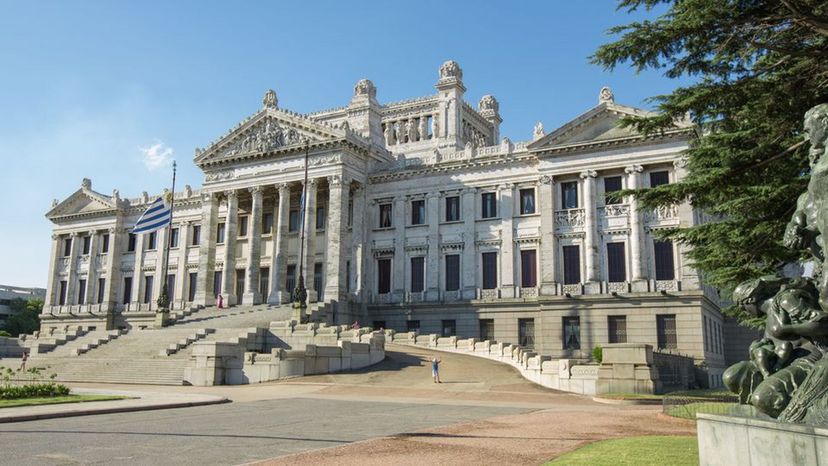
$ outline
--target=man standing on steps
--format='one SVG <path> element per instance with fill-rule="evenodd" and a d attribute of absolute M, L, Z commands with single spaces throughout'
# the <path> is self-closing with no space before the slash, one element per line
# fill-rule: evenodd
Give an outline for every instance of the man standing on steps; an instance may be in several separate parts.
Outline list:
<path fill-rule="evenodd" d="M 436 357 L 433 357 L 431 361 L 432 367 L 432 375 L 434 383 L 442 383 L 439 376 L 439 365 L 442 361 Z"/>

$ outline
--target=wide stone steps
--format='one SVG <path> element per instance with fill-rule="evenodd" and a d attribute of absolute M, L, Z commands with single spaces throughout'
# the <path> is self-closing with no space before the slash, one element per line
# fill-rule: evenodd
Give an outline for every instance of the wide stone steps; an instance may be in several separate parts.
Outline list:
<path fill-rule="evenodd" d="M 38 335 L 36 339 L 33 335 L 27 337 L 26 344 L 29 347 L 32 354 L 46 354 L 52 352 L 68 343 L 86 335 L 88 331 L 79 328 L 57 333 L 50 335 Z"/>
<path fill-rule="evenodd" d="M 42 360 L 33 360 L 30 367 L 43 367 L 45 376 L 56 374 L 55 380 L 67 382 L 94 382 L 144 384 L 179 385 L 183 384 L 184 369 L 189 361 L 182 359 L 164 359 L 146 360 L 136 359 L 132 360 L 112 359 L 54 358 L 49 358 Z"/>
<path fill-rule="evenodd" d="M 57 357 L 72 356 L 78 356 L 108 343 L 118 338 L 128 332 L 125 330 L 121 330 L 99 331 L 95 330 L 70 342 L 50 353 Z"/>

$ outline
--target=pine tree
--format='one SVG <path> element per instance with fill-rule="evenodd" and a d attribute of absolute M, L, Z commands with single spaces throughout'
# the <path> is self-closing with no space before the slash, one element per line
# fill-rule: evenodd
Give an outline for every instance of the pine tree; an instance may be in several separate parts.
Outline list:
<path fill-rule="evenodd" d="M 659 116 L 626 119 L 621 123 L 647 133 L 662 131 L 688 115 L 703 130 L 687 152 L 688 176 L 680 182 L 634 193 L 645 208 L 688 201 L 708 218 L 705 224 L 669 230 L 666 236 L 693 247 L 688 256 L 708 283 L 722 290 L 725 297 L 740 281 L 776 271 L 780 266 L 797 258 L 797 253 L 786 249 L 781 242 L 786 223 L 795 209 L 796 197 L 806 189 L 808 178 L 807 144 L 802 139 L 802 121 L 805 111 L 817 104 L 828 102 L 828 1 L 812 0 L 620 0 L 618 8 L 626 11 L 667 9 L 654 19 L 616 27 L 608 31 L 618 39 L 599 48 L 590 60 L 608 70 L 624 64 L 638 70 L 663 70 L 667 78 L 689 78 L 690 83 L 669 94 L 650 98 L 660 112 Z M 736 308 L 727 311 L 738 315 Z"/>

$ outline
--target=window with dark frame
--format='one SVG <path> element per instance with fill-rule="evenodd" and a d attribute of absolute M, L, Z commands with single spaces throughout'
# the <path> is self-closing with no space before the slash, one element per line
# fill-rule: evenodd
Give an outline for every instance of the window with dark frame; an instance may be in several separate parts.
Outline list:
<path fill-rule="evenodd" d="M 193 225 L 192 227 L 192 231 L 191 246 L 198 246 L 200 243 L 200 236 L 201 226 L 199 225 Z"/>
<path fill-rule="evenodd" d="M 627 343 L 626 322 L 626 316 L 608 316 L 608 325 L 609 343 Z"/>
<path fill-rule="evenodd" d="M 147 304 L 152 302 L 154 276 L 149 275 L 144 277 L 144 286 L 143 303 Z"/>
<path fill-rule="evenodd" d="M 86 298 L 87 279 L 80 279 L 78 282 L 78 287 L 77 304 L 85 304 Z"/>
<path fill-rule="evenodd" d="M 98 279 L 97 298 L 97 303 L 104 303 L 105 299 L 104 300 L 105 284 L 106 283 L 105 278 L 100 278 Z"/>
<path fill-rule="evenodd" d="M 669 184 L 669 171 L 656 171 L 654 172 L 650 172 L 650 187 L 652 188 L 663 185 Z"/>
<path fill-rule="evenodd" d="M 379 205 L 379 228 L 388 228 L 392 227 L 392 204 L 388 203 Z"/>
<path fill-rule="evenodd" d="M 580 317 L 574 316 L 576 317 L 562 317 L 563 335 L 563 349 L 568 350 L 578 350 L 581 348 L 580 321 Z"/>
<path fill-rule="evenodd" d="M 654 240 L 654 256 L 656 280 L 675 280 L 673 243 L 670 241 Z"/>
<path fill-rule="evenodd" d="M 67 281 L 63 280 L 61 281 L 60 282 L 60 286 L 58 298 L 58 304 L 61 305 L 65 305 L 66 303 L 67 287 Z"/>
<path fill-rule="evenodd" d="M 180 232 L 179 228 L 172 228 L 170 231 L 170 247 L 173 248 L 177 248 L 179 244 L 179 232 Z"/>
<path fill-rule="evenodd" d="M 574 209 L 579 207 L 578 198 L 578 187 L 577 182 L 565 182 L 561 183 L 561 201 L 562 209 Z"/>
<path fill-rule="evenodd" d="M 293 292 L 296 286 L 296 280 L 297 268 L 295 264 L 292 264 L 287 266 L 286 272 L 285 287 L 288 293 L 290 293 L 293 297 Z"/>
<path fill-rule="evenodd" d="M 239 225 L 238 234 L 239 237 L 246 237 L 248 232 L 248 218 L 247 216 L 243 216 L 238 218 Z"/>
<path fill-rule="evenodd" d="M 217 224 L 216 238 L 216 242 L 217 244 L 221 244 L 225 242 L 225 229 L 226 227 L 224 222 Z"/>
<path fill-rule="evenodd" d="M 657 330 L 657 343 L 658 349 L 677 349 L 676 318 L 675 314 L 662 314 L 656 316 Z"/>
<path fill-rule="evenodd" d="M 445 287 L 446 291 L 457 291 L 460 287 L 460 256 L 455 254 L 450 255 L 446 255 L 445 260 L 446 278 Z"/>
<path fill-rule="evenodd" d="M 607 243 L 607 258 L 608 282 L 626 282 L 627 279 L 626 274 L 625 243 L 621 242 L 614 242 L 612 243 Z"/>
<path fill-rule="evenodd" d="M 482 289 L 493 289 L 497 288 L 497 252 L 487 252 L 481 254 L 482 270 Z"/>
<path fill-rule="evenodd" d="M 421 199 L 411 201 L 411 225 L 421 225 L 425 223 L 425 201 Z"/>
<path fill-rule="evenodd" d="M 535 188 L 526 188 L 524 189 L 520 189 L 519 193 L 520 211 L 521 215 L 535 214 Z"/>
<path fill-rule="evenodd" d="M 613 176 L 611 177 L 605 177 L 604 180 L 605 205 L 613 205 L 622 203 L 622 197 L 617 193 L 622 190 L 622 176 Z"/>
<path fill-rule="evenodd" d="M 71 252 L 72 238 L 70 237 L 64 239 L 64 257 L 67 257 L 71 255 Z"/>
<path fill-rule="evenodd" d="M 518 320 L 518 334 L 519 346 L 530 349 L 534 347 L 535 331 L 534 322 L 534 318 L 522 318 Z"/>
<path fill-rule="evenodd" d="M 441 336 L 445 337 L 456 336 L 456 320 L 441 320 L 441 330 L 442 328 Z"/>
<path fill-rule="evenodd" d="M 90 252 L 91 242 L 91 236 L 87 235 L 83 237 L 82 242 L 82 254 L 87 256 Z"/>
<path fill-rule="evenodd" d="M 379 294 L 386 294 L 391 292 L 391 258 L 382 258 L 377 260 L 378 282 L 377 290 Z"/>
<path fill-rule="evenodd" d="M 109 245 L 110 235 L 105 233 L 102 237 L 101 249 L 101 253 L 108 253 L 109 251 Z"/>
<path fill-rule="evenodd" d="M 319 207 L 316 209 L 315 226 L 316 230 L 320 231 L 325 230 L 326 224 L 326 209 L 323 207 Z"/>
<path fill-rule="evenodd" d="M 157 247 L 157 232 L 152 232 L 148 234 L 147 239 L 147 245 L 146 250 L 155 250 Z"/>
<path fill-rule="evenodd" d="M 532 288 L 537 286 L 536 250 L 520 250 L 521 266 L 521 287 L 526 288 Z"/>
<path fill-rule="evenodd" d="M 127 304 L 131 302 L 132 298 L 131 296 L 132 292 L 132 283 L 133 277 L 124 277 L 123 284 L 124 282 L 123 295 L 122 293 L 123 298 L 122 303 Z"/>
<path fill-rule="evenodd" d="M 134 252 L 136 248 L 136 235 L 132 233 L 131 232 L 128 236 L 128 240 L 127 249 L 128 252 Z"/>
<path fill-rule="evenodd" d="M 497 215 L 497 200 L 496 193 L 492 192 L 481 193 L 481 203 L 482 207 L 481 214 L 481 218 L 486 219 L 491 218 L 495 218 Z"/>
<path fill-rule="evenodd" d="M 564 284 L 578 284 L 581 282 L 580 267 L 580 254 L 578 245 L 568 245 L 562 247 L 564 280 Z"/>
<path fill-rule="evenodd" d="M 288 232 L 295 232 L 299 231 L 300 216 L 298 210 L 289 210 L 289 219 Z"/>
<path fill-rule="evenodd" d="M 190 272 L 189 277 L 188 302 L 193 302 L 195 298 L 195 295 L 197 287 L 197 272 Z"/>
<path fill-rule="evenodd" d="M 420 321 L 418 320 L 407 320 L 406 323 L 406 331 L 409 332 L 419 332 L 420 328 Z"/>
<path fill-rule="evenodd" d="M 480 339 L 483 341 L 490 340 L 494 340 L 494 319 L 480 319 L 479 322 Z"/>
<path fill-rule="evenodd" d="M 410 282 L 411 292 L 422 292 L 424 289 L 424 257 L 413 257 L 410 259 L 411 271 L 411 284 Z"/>
<path fill-rule="evenodd" d="M 451 196 L 445 198 L 445 221 L 449 222 L 460 221 L 460 200 L 459 196 Z"/>
<path fill-rule="evenodd" d="M 274 218 L 273 213 L 266 213 L 263 215 L 262 228 L 262 235 L 271 235 L 273 228 L 273 222 Z"/>

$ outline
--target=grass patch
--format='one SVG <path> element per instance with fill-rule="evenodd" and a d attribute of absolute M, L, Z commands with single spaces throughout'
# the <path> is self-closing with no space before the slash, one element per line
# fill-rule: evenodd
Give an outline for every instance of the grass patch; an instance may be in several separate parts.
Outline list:
<path fill-rule="evenodd" d="M 695 466 L 699 464 L 697 440 L 695 436 L 641 436 L 618 439 L 605 440 L 589 444 L 568 453 L 546 464 L 558 466 L 565 465 L 615 466 L 625 466 L 668 465 L 679 466 L 690 465 Z"/>
<path fill-rule="evenodd" d="M 661 394 L 614 393 L 608 393 L 597 395 L 596 396 L 601 398 L 623 400 L 639 400 L 643 399 L 656 400 L 661 400 L 666 397 L 674 397 L 697 398 L 701 400 L 711 398 L 715 399 L 720 397 L 729 396 L 736 396 L 727 389 L 715 388 L 717 389 L 702 389 L 678 391 Z"/>
<path fill-rule="evenodd" d="M 702 402 L 697 402 L 674 406 L 666 409 L 663 413 L 674 417 L 695 420 L 697 413 L 720 414 L 727 414 L 731 408 L 738 405 L 738 403 L 726 402 L 700 401 Z"/>
<path fill-rule="evenodd" d="M 0 408 L 18 407 L 55 404 L 74 403 L 96 401 L 105 401 L 125 399 L 130 398 L 125 396 L 109 395 L 69 395 L 67 396 L 45 397 L 25 398 L 5 400 L 0 400 Z"/>
<path fill-rule="evenodd" d="M 596 397 L 601 398 L 617 400 L 661 400 L 663 397 L 663 395 L 648 394 L 624 393 L 606 393 L 604 394 L 596 395 Z"/>

